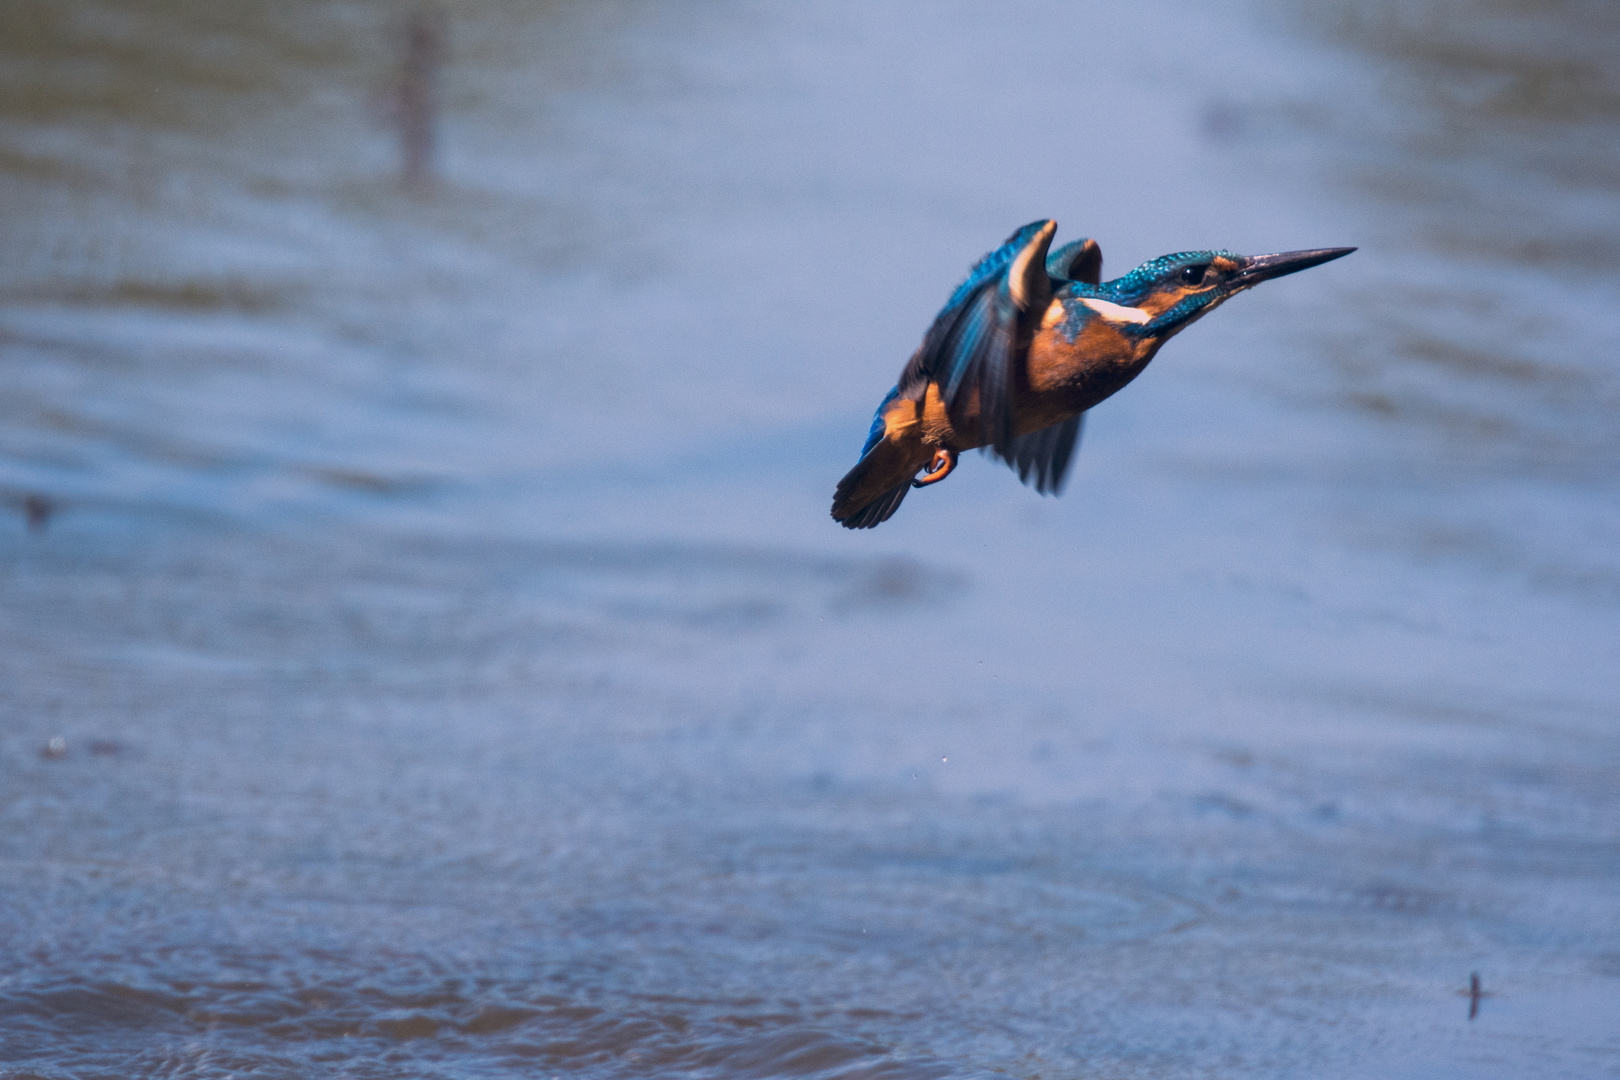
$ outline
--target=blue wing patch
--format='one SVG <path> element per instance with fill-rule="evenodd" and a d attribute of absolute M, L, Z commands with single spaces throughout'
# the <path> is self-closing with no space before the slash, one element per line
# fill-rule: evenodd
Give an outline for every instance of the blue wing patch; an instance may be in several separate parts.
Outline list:
<path fill-rule="evenodd" d="M 1006 239 L 1003 245 L 984 256 L 971 267 L 968 277 L 954 292 L 936 319 L 945 316 L 963 305 L 972 292 L 987 281 L 1005 271 L 1025 245 L 1046 226 L 1047 221 L 1043 219 L 1023 226 Z"/>
<path fill-rule="evenodd" d="M 1043 219 L 1020 228 L 998 248 L 975 263 L 965 281 L 957 287 L 929 329 L 920 348 L 909 361 L 898 386 L 899 394 L 920 402 L 930 381 L 939 384 L 947 409 L 960 424 L 968 387 L 977 389 L 979 415 L 992 444 L 1004 450 L 1013 438 L 1013 382 L 1019 346 L 1021 312 L 1009 282 L 1009 272 L 1023 253 L 1037 243 L 1035 270 L 1045 279 L 1045 244 L 1049 242 L 1051 223 Z"/>
<path fill-rule="evenodd" d="M 897 386 L 888 392 L 876 410 L 866 441 L 861 451 L 860 457 L 864 458 L 883 438 L 886 430 L 885 413 L 889 405 L 899 397 L 899 387 Z"/>

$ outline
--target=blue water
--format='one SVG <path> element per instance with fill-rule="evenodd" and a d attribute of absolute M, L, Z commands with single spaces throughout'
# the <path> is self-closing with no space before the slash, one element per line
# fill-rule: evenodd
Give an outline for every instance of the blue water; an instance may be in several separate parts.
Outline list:
<path fill-rule="evenodd" d="M 0 952 L 0 1076 L 928 1076 L 1588 1077 L 1620 1074 L 1620 277 L 1618 21 L 1607 4 L 1076 5 L 447 4 L 436 182 L 404 191 L 387 106 L 405 15 L 387 4 L 17 3 L 0 15 L 0 373 Z M 878 400 L 969 263 L 1034 217 L 1101 242 L 1108 276 L 1170 250 L 1360 246 L 1354 257 L 1252 291 L 1175 339 L 1137 382 L 1093 412 L 1068 493 L 1044 500 L 977 455 L 870 534 L 837 529 L 826 510 Z"/>

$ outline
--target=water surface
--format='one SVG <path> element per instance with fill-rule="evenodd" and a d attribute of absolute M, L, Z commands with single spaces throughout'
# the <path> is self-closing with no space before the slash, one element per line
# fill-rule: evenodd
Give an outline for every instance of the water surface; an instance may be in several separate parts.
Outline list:
<path fill-rule="evenodd" d="M 11 513 L 0 554 L 0 1076 L 1599 1076 L 1620 1074 L 1620 468 L 1617 285 L 1620 20 L 1606 4 L 1081 5 L 448 4 L 437 182 L 405 191 L 387 111 L 406 15 L 389 4 L 73 3 L 12 3 L 0 17 L 0 493 Z M 874 533 L 847 534 L 825 516 L 874 406 L 966 265 L 1018 225 L 1043 215 L 1102 244 L 1111 274 L 1170 250 L 1361 246 L 1353 258 L 1258 289 L 1178 338 L 1135 385 L 1094 411 L 1070 491 L 1044 501 L 977 456 Z M 1469 1021 L 1469 973 L 1488 992 Z"/>

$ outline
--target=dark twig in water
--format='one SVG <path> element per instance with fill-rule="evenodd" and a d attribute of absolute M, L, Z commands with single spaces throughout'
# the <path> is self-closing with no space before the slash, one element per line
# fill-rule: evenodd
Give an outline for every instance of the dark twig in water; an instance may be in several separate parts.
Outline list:
<path fill-rule="evenodd" d="M 445 39 L 444 19 L 441 13 L 431 8 L 419 8 L 412 14 L 406 30 L 406 47 L 403 68 L 395 93 L 397 119 L 400 126 L 403 181 L 408 188 L 419 189 L 431 184 L 436 143 L 439 72 L 443 62 Z"/>
<path fill-rule="evenodd" d="M 1473 972 L 1470 977 L 1470 986 L 1469 990 L 1470 1006 L 1468 1017 L 1470 1021 L 1474 1020 L 1478 1015 L 1480 1000 L 1485 995 L 1482 989 L 1482 982 L 1478 972 Z"/>
<path fill-rule="evenodd" d="M 52 502 L 47 496 L 37 493 L 29 493 L 23 501 L 23 508 L 28 527 L 32 531 L 40 531 L 45 528 L 54 512 L 55 508 Z"/>

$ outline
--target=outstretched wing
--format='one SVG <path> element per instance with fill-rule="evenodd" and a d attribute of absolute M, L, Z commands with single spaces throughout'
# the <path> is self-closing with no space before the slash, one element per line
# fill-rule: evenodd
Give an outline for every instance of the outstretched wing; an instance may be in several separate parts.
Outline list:
<path fill-rule="evenodd" d="M 1017 369 L 1034 329 L 1051 298 L 1051 282 L 1044 263 L 1056 223 L 1043 219 L 1020 228 L 1002 246 L 979 261 L 939 314 L 900 378 L 899 394 L 920 402 L 930 380 L 938 384 L 954 422 L 965 422 L 965 406 L 976 389 L 981 428 L 1000 453 L 1014 441 L 1014 390 Z"/>
<path fill-rule="evenodd" d="M 1083 238 L 1064 245 L 1050 254 L 1046 263 L 1049 275 L 1055 279 L 1064 279 L 1097 286 L 1101 280 L 1102 253 L 1096 241 L 1089 238 Z"/>
<path fill-rule="evenodd" d="M 998 447 L 985 447 L 982 452 L 1001 458 L 1017 473 L 1021 482 L 1033 485 L 1040 494 L 1060 494 L 1065 483 L 1067 472 L 1079 443 L 1084 421 L 1084 412 L 1067 420 L 1036 431 L 1013 437 L 1005 449 Z"/>

